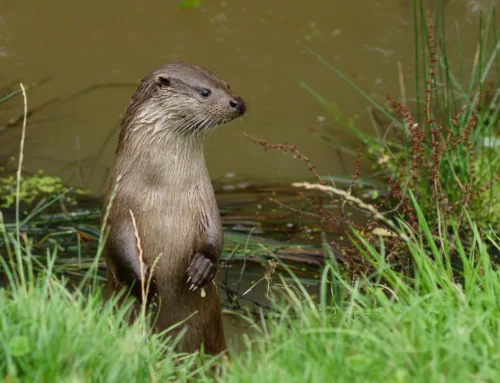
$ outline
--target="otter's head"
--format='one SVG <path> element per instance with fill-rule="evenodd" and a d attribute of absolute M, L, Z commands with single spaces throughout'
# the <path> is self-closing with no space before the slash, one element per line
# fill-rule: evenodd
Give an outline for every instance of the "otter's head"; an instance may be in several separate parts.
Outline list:
<path fill-rule="evenodd" d="M 124 128 L 136 123 L 153 125 L 153 133 L 165 130 L 182 134 L 195 135 L 201 134 L 218 125 L 224 124 L 242 116 L 246 110 L 245 102 L 231 91 L 227 83 L 205 68 L 184 62 L 174 62 L 158 68 L 144 78 L 130 102 L 124 117 Z"/>

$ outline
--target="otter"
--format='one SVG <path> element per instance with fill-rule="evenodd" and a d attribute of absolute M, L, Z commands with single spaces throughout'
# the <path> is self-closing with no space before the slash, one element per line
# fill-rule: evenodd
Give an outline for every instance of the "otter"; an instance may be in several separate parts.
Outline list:
<path fill-rule="evenodd" d="M 103 221 L 108 209 L 106 226 L 109 231 L 104 244 L 104 252 L 109 287 L 113 292 L 125 287 L 138 299 L 137 304 L 145 303 L 155 319 L 154 332 L 161 332 L 182 321 L 186 321 L 166 335 L 176 336 L 181 330 L 186 331 L 176 346 L 177 351 L 193 353 L 203 346 L 206 353 L 215 354 L 225 351 L 226 345 L 223 331 L 219 295 L 214 281 L 223 245 L 223 234 L 220 216 L 204 156 L 203 137 L 217 127 L 245 115 L 246 105 L 242 98 L 233 93 L 227 83 L 205 68 L 185 62 L 173 62 L 155 69 L 143 79 L 129 102 L 121 122 L 115 161 L 101 215 Z"/>

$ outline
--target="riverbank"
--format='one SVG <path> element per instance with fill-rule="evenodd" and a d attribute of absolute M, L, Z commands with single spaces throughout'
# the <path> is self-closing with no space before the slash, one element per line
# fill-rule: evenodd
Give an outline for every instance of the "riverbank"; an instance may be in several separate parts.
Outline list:
<path fill-rule="evenodd" d="M 10 274 L 10 288 L 0 290 L 0 354 L 0 374 L 9 382 L 41 381 L 180 381 L 201 382 L 210 380 L 211 366 L 217 366 L 221 375 L 216 379 L 221 382 L 334 381 L 394 382 L 497 381 L 500 377 L 500 301 L 500 275 L 492 264 L 480 231 L 472 224 L 474 232 L 473 245 L 467 247 L 456 238 L 453 243 L 446 241 L 448 252 L 441 263 L 427 256 L 427 248 L 434 243 L 429 232 L 424 229 L 409 239 L 409 249 L 416 266 L 414 278 L 407 279 L 391 269 L 376 249 L 369 246 L 360 253 L 375 266 L 377 274 L 358 278 L 355 282 L 345 279 L 336 262 L 329 262 L 322 272 L 319 297 L 310 295 L 297 278 L 291 282 L 279 281 L 269 292 L 279 291 L 280 300 L 275 301 L 276 313 L 273 319 L 257 321 L 253 337 L 243 336 L 243 345 L 238 352 L 231 352 L 231 362 L 201 355 L 180 355 L 171 351 L 173 343 L 148 336 L 147 325 L 141 320 L 129 328 L 126 309 L 113 310 L 113 301 L 104 302 L 99 288 L 83 294 L 80 290 L 68 291 L 67 286 L 51 273 L 56 251 L 48 255 L 50 260 L 47 272 L 35 277 L 28 272 Z M 459 273 L 448 266 L 450 258 L 456 251 L 463 263 L 463 271 Z M 498 241 L 488 236 L 498 250 Z"/>

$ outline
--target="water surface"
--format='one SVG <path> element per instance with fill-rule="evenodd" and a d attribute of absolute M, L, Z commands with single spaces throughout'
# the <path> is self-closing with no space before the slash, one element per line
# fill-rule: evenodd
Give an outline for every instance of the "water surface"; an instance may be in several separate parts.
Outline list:
<path fill-rule="evenodd" d="M 49 82 L 29 92 L 29 106 L 35 107 L 56 97 L 64 97 L 97 84 L 134 83 L 158 65 L 180 59 L 203 65 L 220 75 L 248 102 L 248 114 L 243 120 L 234 122 L 215 133 L 206 144 L 207 161 L 213 178 L 232 173 L 266 179 L 300 179 L 307 175 L 306 167 L 282 153 L 265 152 L 242 134 L 241 129 L 271 142 L 294 143 L 319 166 L 322 172 L 338 175 L 352 172 L 353 160 L 348 158 L 342 167 L 332 148 L 312 135 L 309 128 L 326 127 L 341 140 L 348 136 L 329 116 L 323 122 L 324 110 L 307 92 L 299 87 L 299 81 L 306 82 L 348 116 L 357 115 L 360 128 L 371 131 L 366 101 L 342 80 L 299 46 L 298 40 L 312 48 L 336 66 L 376 99 L 383 100 L 387 92 L 399 97 L 398 61 L 401 65 L 407 97 L 412 99 L 414 82 L 413 5 L 409 0 L 374 1 L 370 0 L 344 1 L 314 0 L 306 2 L 286 2 L 275 0 L 203 1 L 200 9 L 178 9 L 175 1 L 153 0 L 146 2 L 100 1 L 72 2 L 57 0 L 47 2 L 3 0 L 0 6 L 0 86 L 20 78 L 27 83 L 49 78 Z M 100 88 L 68 102 L 56 102 L 30 118 L 26 146 L 26 169 L 33 172 L 40 168 L 100 193 L 109 168 L 112 164 L 117 136 L 116 126 L 134 88 L 130 87 Z M 475 1 L 445 1 L 450 53 L 456 53 L 455 28 L 459 27 L 466 66 L 470 66 L 476 46 L 478 15 L 473 8 Z M 0 133 L 0 159 L 4 160 L 18 151 L 19 128 L 12 128 Z M 0 109 L 0 124 L 22 112 L 21 98 L 17 98 Z M 103 142 L 110 133 L 112 137 L 102 151 Z M 97 161 L 98 169 L 92 173 L 91 167 Z M 437 2 L 429 0 L 432 9 Z"/>

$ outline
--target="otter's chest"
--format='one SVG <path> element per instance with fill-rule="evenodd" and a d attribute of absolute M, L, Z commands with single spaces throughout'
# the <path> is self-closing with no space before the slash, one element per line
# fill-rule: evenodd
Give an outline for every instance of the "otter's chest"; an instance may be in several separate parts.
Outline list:
<path fill-rule="evenodd" d="M 145 229 L 158 234 L 169 232 L 170 233 L 181 233 L 195 235 L 200 231 L 204 231 L 206 227 L 211 227 L 215 228 L 220 227 L 220 217 L 212 187 L 209 185 L 198 183 L 189 187 L 177 188 L 150 188 L 141 193 L 140 200 L 137 204 L 141 212 L 141 226 Z"/>
<path fill-rule="evenodd" d="M 222 238 L 222 228 L 219 214 L 212 190 L 210 196 L 204 191 L 194 188 L 192 189 L 166 193 L 159 191 L 148 191 L 143 194 L 138 224 L 140 234 L 143 239 L 144 252 L 147 258 L 152 254 L 175 254 L 179 256 L 183 254 L 187 256 L 195 252 L 203 243 L 208 231 L 213 236 Z"/>

